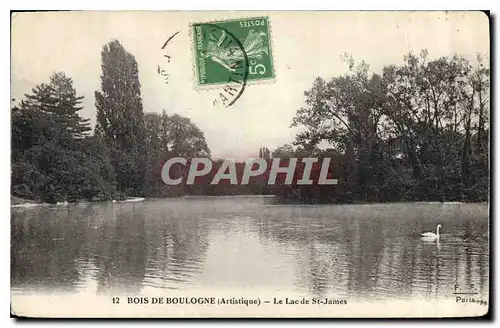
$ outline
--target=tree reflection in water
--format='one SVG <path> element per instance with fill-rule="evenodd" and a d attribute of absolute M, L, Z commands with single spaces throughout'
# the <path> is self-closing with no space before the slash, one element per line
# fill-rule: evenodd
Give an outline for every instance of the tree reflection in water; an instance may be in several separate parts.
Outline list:
<path fill-rule="evenodd" d="M 289 205 L 268 205 L 262 199 L 249 197 L 200 197 L 194 198 L 151 200 L 142 203 L 71 205 L 66 208 L 12 209 L 11 271 L 13 291 L 26 292 L 63 291 L 72 292 L 141 294 L 148 290 L 171 289 L 221 288 L 235 290 L 263 288 L 268 291 L 289 291 L 291 295 L 372 300 L 391 298 L 434 298 L 453 297 L 455 283 L 464 286 L 474 284 L 484 298 L 488 296 L 488 206 L 477 204 L 446 205 L 436 204 L 320 205 L 309 206 Z M 436 225 L 439 221 L 443 226 L 440 244 L 422 242 L 418 233 Z"/>

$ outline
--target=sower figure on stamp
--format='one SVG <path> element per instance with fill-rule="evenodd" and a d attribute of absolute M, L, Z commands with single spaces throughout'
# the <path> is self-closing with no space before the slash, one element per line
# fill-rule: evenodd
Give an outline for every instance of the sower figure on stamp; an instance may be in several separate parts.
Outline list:
<path fill-rule="evenodd" d="M 207 49 L 204 53 L 203 56 L 221 65 L 230 71 L 234 71 L 243 60 L 244 62 L 244 56 L 243 51 L 236 46 L 224 47 L 222 45 L 226 38 L 226 32 L 222 29 L 222 33 L 217 43 L 216 41 L 208 40 L 207 44 Z M 268 54 L 268 49 L 265 45 L 264 38 L 267 36 L 265 32 L 261 32 L 255 33 L 254 30 L 249 30 L 249 33 L 243 44 L 244 49 L 249 59 L 262 59 L 262 53 Z M 232 42 L 231 40 L 228 45 Z"/>

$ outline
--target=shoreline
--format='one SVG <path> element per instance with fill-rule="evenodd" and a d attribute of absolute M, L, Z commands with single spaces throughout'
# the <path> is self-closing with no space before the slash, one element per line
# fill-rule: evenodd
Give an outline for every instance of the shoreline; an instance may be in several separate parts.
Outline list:
<path fill-rule="evenodd" d="M 115 203 L 136 202 L 140 202 L 146 200 L 146 198 L 140 197 L 126 197 L 125 199 L 117 200 L 107 200 L 87 201 L 85 200 L 77 202 L 66 202 L 68 201 L 53 203 L 46 203 L 39 201 L 22 198 L 11 195 L 10 202 L 10 208 L 26 208 L 48 206 L 62 206 L 83 204 L 102 203 L 106 202 L 109 203 Z"/>
<path fill-rule="evenodd" d="M 121 200 L 103 200 L 91 201 L 69 202 L 46 203 L 42 202 L 18 197 L 11 195 L 10 207 L 19 208 L 26 208 L 42 206 L 58 206 L 82 204 L 103 203 L 117 203 L 140 202 L 147 200 L 178 199 L 216 198 L 257 198 L 276 199 L 276 205 L 359 205 L 369 205 L 392 204 L 402 204 L 406 203 L 427 205 L 435 205 L 439 204 L 446 205 L 477 204 L 484 204 L 489 205 L 488 201 L 473 202 L 461 201 L 402 201 L 380 202 L 359 201 L 357 202 L 313 202 L 295 201 L 286 199 L 282 199 L 277 195 L 272 195 L 266 194 L 262 195 L 256 194 L 242 194 L 238 195 L 187 195 L 172 197 L 127 197 Z"/>

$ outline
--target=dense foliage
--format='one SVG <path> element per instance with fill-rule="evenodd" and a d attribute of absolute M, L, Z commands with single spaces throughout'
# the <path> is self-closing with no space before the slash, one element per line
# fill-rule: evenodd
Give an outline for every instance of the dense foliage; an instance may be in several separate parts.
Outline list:
<path fill-rule="evenodd" d="M 119 42 L 115 40 L 104 46 L 102 53 L 101 91 L 95 91 L 97 114 L 97 120 L 95 134 L 103 139 L 110 150 L 111 159 L 115 170 L 118 189 L 122 192 L 127 193 L 141 194 L 145 177 L 145 152 L 143 147 L 144 131 L 143 109 L 140 88 L 138 66 L 134 56 L 127 52 Z"/>
<path fill-rule="evenodd" d="M 72 79 L 61 72 L 51 75 L 49 83 L 41 83 L 12 109 L 12 177 L 11 192 L 14 197 L 51 203 L 68 201 L 121 199 L 127 196 L 170 196 L 184 194 L 184 189 L 179 192 L 167 189 L 161 180 L 161 163 L 171 156 L 211 156 L 202 131 L 187 118 L 177 115 L 143 113 L 137 61 L 118 41 L 113 41 L 103 47 L 102 60 L 101 90 L 95 93 L 97 113 L 94 135 L 90 134 L 89 120 L 82 118 L 79 114 L 83 97 L 77 96 Z"/>
<path fill-rule="evenodd" d="M 161 179 L 161 171 L 163 164 L 168 158 L 175 157 L 191 158 L 194 157 L 210 157 L 210 152 L 202 131 L 187 118 L 177 115 L 167 115 L 164 110 L 162 114 L 150 113 L 145 113 L 145 140 L 147 161 L 146 170 L 147 181 L 145 191 L 146 196 L 179 196 L 187 193 L 187 189 L 183 185 L 177 186 L 166 186 Z"/>
<path fill-rule="evenodd" d="M 80 116 L 82 97 L 78 97 L 71 78 L 62 73 L 53 74 L 48 83 L 41 83 L 12 109 L 12 195 L 26 199 L 49 202 L 116 199 L 129 196 L 166 197 L 188 195 L 277 194 L 284 200 L 326 202 L 443 200 L 484 201 L 488 199 L 489 183 L 489 72 L 479 55 L 475 64 L 457 56 L 429 60 L 424 50 L 419 56 L 407 55 L 403 64 L 386 66 L 380 74 L 372 74 L 367 63 L 355 64 L 352 58 L 346 57 L 350 73 L 327 80 L 318 77 L 305 95 L 305 105 L 298 110 L 291 125 L 300 129 L 293 145 L 287 144 L 272 151 L 263 146 L 258 155 L 270 165 L 274 157 L 286 161 L 292 157 L 303 157 L 331 158 L 329 177 L 338 178 L 338 185 L 267 185 L 268 170 L 260 177 L 253 177 L 249 185 L 209 184 L 223 160 L 216 160 L 211 172 L 205 177 L 206 183 L 191 185 L 166 186 L 161 179 L 161 169 L 164 162 L 171 157 L 210 157 L 210 151 L 203 133 L 189 118 L 163 113 L 143 113 L 137 61 L 118 41 L 113 41 L 103 47 L 102 61 L 101 90 L 95 93 L 97 113 L 95 130 L 92 135 L 89 120 Z M 245 163 L 234 163 L 240 181 Z M 301 177 L 302 170 L 299 164 L 294 181 Z M 312 177 L 320 173 L 315 166 Z"/>
<path fill-rule="evenodd" d="M 425 50 L 419 56 L 407 55 L 403 65 L 393 65 L 385 67 L 381 75 L 369 73 L 369 66 L 363 62 L 356 66 L 352 58 L 347 57 L 351 73 L 326 81 L 320 77 L 316 79 L 311 89 L 305 92 L 306 100 L 305 106 L 298 111 L 292 125 L 304 129 L 297 136 L 295 144 L 299 153 L 323 153 L 316 148 L 321 144 L 331 147 L 325 152 L 340 154 L 339 161 L 341 169 L 336 173 L 341 191 L 335 199 L 345 201 L 453 200 L 460 201 L 484 201 L 488 199 L 489 176 L 488 156 L 489 150 L 489 69 L 484 67 L 483 59 L 478 55 L 475 65 L 458 56 L 429 60 Z"/>
<path fill-rule="evenodd" d="M 110 163 L 107 148 L 100 138 L 86 135 L 90 129 L 88 120 L 80 118 L 79 114 L 82 97 L 77 97 L 72 80 L 63 73 L 52 74 L 49 84 L 43 83 L 39 85 L 17 106 L 12 109 L 12 194 L 19 197 L 47 202 L 72 201 L 83 199 L 108 199 L 115 194 L 114 171 Z"/>

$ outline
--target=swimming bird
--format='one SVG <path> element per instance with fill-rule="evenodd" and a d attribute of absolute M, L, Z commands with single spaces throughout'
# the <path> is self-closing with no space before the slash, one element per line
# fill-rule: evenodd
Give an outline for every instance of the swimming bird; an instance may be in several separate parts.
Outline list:
<path fill-rule="evenodd" d="M 438 224 L 436 229 L 436 233 L 430 232 L 421 233 L 422 238 L 429 239 L 429 240 L 433 240 L 438 239 L 438 241 L 440 236 L 439 231 L 440 227 L 441 229 L 441 224 Z"/>

